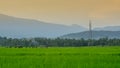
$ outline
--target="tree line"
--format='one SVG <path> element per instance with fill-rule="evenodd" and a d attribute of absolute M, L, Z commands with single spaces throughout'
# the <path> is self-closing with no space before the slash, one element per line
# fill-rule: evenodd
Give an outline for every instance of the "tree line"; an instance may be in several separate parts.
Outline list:
<path fill-rule="evenodd" d="M 24 38 L 20 39 L 16 38 L 12 39 L 14 38 L 0 37 L 0 46 L 5 47 L 20 47 L 18 48 L 23 47 L 73 47 L 88 46 L 120 46 L 120 39 L 115 39 L 117 38 L 112 39 L 104 38 L 89 40 L 91 39 L 86 40 L 82 38 L 83 39 L 65 39 L 57 38 L 53 39 L 47 38 L 30 38 L 32 39 Z"/>

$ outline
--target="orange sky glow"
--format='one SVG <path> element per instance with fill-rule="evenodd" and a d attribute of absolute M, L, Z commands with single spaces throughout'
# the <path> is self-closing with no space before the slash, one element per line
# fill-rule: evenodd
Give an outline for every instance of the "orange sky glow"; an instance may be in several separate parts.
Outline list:
<path fill-rule="evenodd" d="M 100 26 L 111 26 L 115 25 L 120 26 L 120 0 L 0 0 L 0 13 L 12 16 L 24 18 L 36 19 L 37 20 L 44 21 L 57 24 L 63 24 L 67 25 L 76 24 L 83 26 L 88 26 L 88 21 L 90 18 L 93 22 L 95 27 Z"/>

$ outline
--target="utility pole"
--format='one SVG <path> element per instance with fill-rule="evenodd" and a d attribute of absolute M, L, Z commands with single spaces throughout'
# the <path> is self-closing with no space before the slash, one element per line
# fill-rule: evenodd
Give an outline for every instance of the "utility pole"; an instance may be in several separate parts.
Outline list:
<path fill-rule="evenodd" d="M 92 32 L 92 22 L 93 21 L 89 20 L 89 39 L 88 46 L 92 46 L 93 44 L 92 37 L 93 39 Z"/>

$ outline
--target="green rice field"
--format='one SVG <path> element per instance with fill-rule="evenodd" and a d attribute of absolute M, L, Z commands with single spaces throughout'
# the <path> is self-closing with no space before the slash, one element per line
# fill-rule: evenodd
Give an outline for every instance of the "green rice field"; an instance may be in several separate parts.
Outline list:
<path fill-rule="evenodd" d="M 120 68 L 120 47 L 118 46 L 112 46 L 108 47 L 59 47 L 43 48 L 5 48 L 1 47 L 0 50 L 0 68 Z"/>

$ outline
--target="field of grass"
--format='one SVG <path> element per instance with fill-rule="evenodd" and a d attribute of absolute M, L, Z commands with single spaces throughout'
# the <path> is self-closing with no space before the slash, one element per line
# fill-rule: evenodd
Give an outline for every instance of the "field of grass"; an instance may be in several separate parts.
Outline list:
<path fill-rule="evenodd" d="M 0 48 L 0 68 L 120 68 L 120 47 L 118 46 L 114 46 L 116 47 L 87 47 L 72 48 L 70 47 L 60 48 L 54 47 L 56 48 Z"/>

